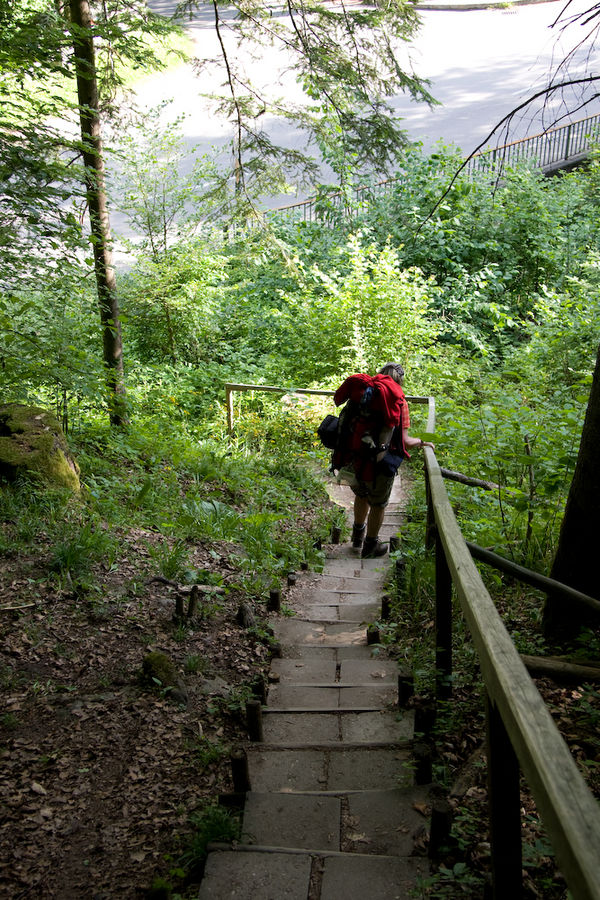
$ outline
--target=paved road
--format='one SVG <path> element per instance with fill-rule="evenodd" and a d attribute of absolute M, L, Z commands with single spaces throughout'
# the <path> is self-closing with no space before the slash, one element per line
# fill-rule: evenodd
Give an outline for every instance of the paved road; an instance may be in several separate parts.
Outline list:
<path fill-rule="evenodd" d="M 499 120 L 531 93 L 545 84 L 553 65 L 581 34 L 575 27 L 561 40 L 560 33 L 549 28 L 564 5 L 559 1 L 531 5 L 467 11 L 460 9 L 422 10 L 422 27 L 406 59 L 411 61 L 417 74 L 431 79 L 431 91 L 442 106 L 431 109 L 402 95 L 393 98 L 393 106 L 404 119 L 409 138 L 422 141 L 427 150 L 439 140 L 459 146 L 466 154 L 474 149 Z M 230 127 L 216 116 L 210 102 L 199 95 L 214 90 L 224 79 L 214 65 L 209 65 L 200 77 L 194 73 L 192 65 L 181 65 L 175 69 L 147 78 L 137 92 L 143 104 L 152 105 L 166 98 L 174 98 L 172 113 L 188 112 L 184 130 L 189 145 L 226 147 L 230 138 Z M 278 93 L 289 99 L 301 101 L 302 95 L 292 71 L 284 72 L 288 60 L 283 53 L 273 50 L 255 60 L 245 57 L 255 82 L 275 86 Z M 501 143 L 539 132 L 561 112 L 578 105 L 574 97 L 560 99 L 545 110 L 541 107 L 529 109 L 511 124 L 510 132 L 501 133 L 492 143 Z M 185 26 L 193 39 L 198 58 L 214 58 L 218 49 L 210 11 L 209 6 Z M 304 148 L 304 136 L 288 124 L 272 117 L 265 117 L 264 126 L 274 140 L 293 147 Z M 587 48 L 571 66 L 570 73 L 581 73 L 593 66 L 597 53 L 586 59 Z M 162 14 L 172 14 L 176 4 L 171 0 L 148 0 L 149 7 Z M 575 119 L 600 110 L 600 101 L 576 115 Z M 273 198 L 273 205 L 292 201 L 296 198 Z M 467 0 L 446 0 L 447 4 L 458 6 Z"/>

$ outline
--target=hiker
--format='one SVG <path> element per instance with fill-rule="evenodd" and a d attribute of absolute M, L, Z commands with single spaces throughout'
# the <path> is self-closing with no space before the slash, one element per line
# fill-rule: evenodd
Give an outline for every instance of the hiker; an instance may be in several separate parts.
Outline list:
<path fill-rule="evenodd" d="M 397 470 L 403 459 L 409 457 L 408 449 L 427 446 L 434 449 L 434 444 L 409 436 L 410 417 L 402 388 L 404 369 L 399 363 L 386 363 L 375 376 L 360 374 L 352 375 L 343 382 L 334 395 L 336 406 L 347 403 L 340 416 L 340 437 L 332 462 L 333 468 L 338 470 L 338 482 L 348 484 L 355 495 L 352 547 L 361 551 L 362 558 L 376 558 L 387 554 L 387 544 L 379 541 L 378 536 Z"/>

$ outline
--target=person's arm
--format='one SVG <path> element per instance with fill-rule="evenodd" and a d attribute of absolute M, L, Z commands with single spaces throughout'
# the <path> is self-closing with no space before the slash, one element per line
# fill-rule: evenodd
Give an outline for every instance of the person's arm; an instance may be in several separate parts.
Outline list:
<path fill-rule="evenodd" d="M 380 431 L 379 440 L 379 447 L 381 448 L 377 454 L 376 461 L 379 462 L 384 458 L 388 450 L 389 444 L 392 438 L 393 428 L 389 427 L 390 428 L 384 428 Z"/>
<path fill-rule="evenodd" d="M 429 447 L 433 450 L 435 450 L 434 444 L 415 437 L 410 436 L 408 433 L 408 428 L 403 428 L 402 431 L 404 446 L 408 449 L 414 448 L 415 449 L 419 449 L 423 447 Z"/>

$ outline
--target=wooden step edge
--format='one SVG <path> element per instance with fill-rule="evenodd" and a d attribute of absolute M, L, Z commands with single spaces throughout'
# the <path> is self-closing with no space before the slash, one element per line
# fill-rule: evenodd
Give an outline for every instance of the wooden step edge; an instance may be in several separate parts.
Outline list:
<path fill-rule="evenodd" d="M 272 707 L 267 706 L 262 708 L 262 715 L 283 714 L 346 714 L 376 712 L 385 712 L 396 713 L 402 711 L 399 707 L 375 706 L 354 707 L 350 708 L 329 707 L 325 708 L 301 707 Z"/>
<path fill-rule="evenodd" d="M 392 856 L 388 854 L 369 854 L 319 849 L 296 848 L 254 844 L 210 842 L 207 846 L 208 852 L 221 852 L 226 851 L 260 853 L 316 856 L 321 858 L 330 857 L 363 858 L 375 858 L 382 860 L 414 859 L 414 856 Z"/>
<path fill-rule="evenodd" d="M 368 742 L 355 742 L 333 741 L 310 742 L 295 744 L 282 744 L 266 742 L 258 742 L 244 741 L 241 745 L 248 751 L 257 751 L 278 752 L 282 750 L 290 750 L 294 751 L 301 750 L 332 750 L 337 752 L 350 751 L 360 749 L 385 749 L 411 751 L 413 743 L 412 739 L 404 739 L 396 741 Z"/>
<path fill-rule="evenodd" d="M 373 688 L 382 688 L 397 687 L 397 675 L 389 680 L 379 679 L 373 682 L 301 682 L 282 680 L 278 682 L 273 682 L 268 685 L 269 689 L 277 687 L 296 687 L 305 689 L 309 688 L 328 689 Z"/>

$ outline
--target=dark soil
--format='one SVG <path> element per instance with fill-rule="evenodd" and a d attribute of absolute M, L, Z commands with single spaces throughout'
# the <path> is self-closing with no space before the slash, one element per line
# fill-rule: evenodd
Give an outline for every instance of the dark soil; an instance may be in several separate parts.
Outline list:
<path fill-rule="evenodd" d="M 241 711 L 253 677 L 269 665 L 268 633 L 261 627 L 246 631 L 235 622 L 241 595 L 226 588 L 234 573 L 223 551 L 195 547 L 192 562 L 199 569 L 219 571 L 227 592 L 201 596 L 194 618 L 181 625 L 174 621 L 176 586 L 153 580 L 146 547 L 153 535 L 128 535 L 128 557 L 107 572 L 100 565 L 94 573 L 98 588 L 93 593 L 59 590 L 46 573 L 42 548 L 38 557 L 16 557 L 0 560 L 0 620 L 1 772 L 0 879 L 4 885 L 3 896 L 15 898 L 124 898 L 143 896 L 157 874 L 166 876 L 176 865 L 191 830 L 189 815 L 230 790 L 229 750 L 245 733 Z M 155 690 L 142 689 L 139 677 L 143 657 L 151 651 L 163 651 L 174 661 L 186 700 L 157 684 Z M 258 616 L 265 609 L 255 602 Z"/>

